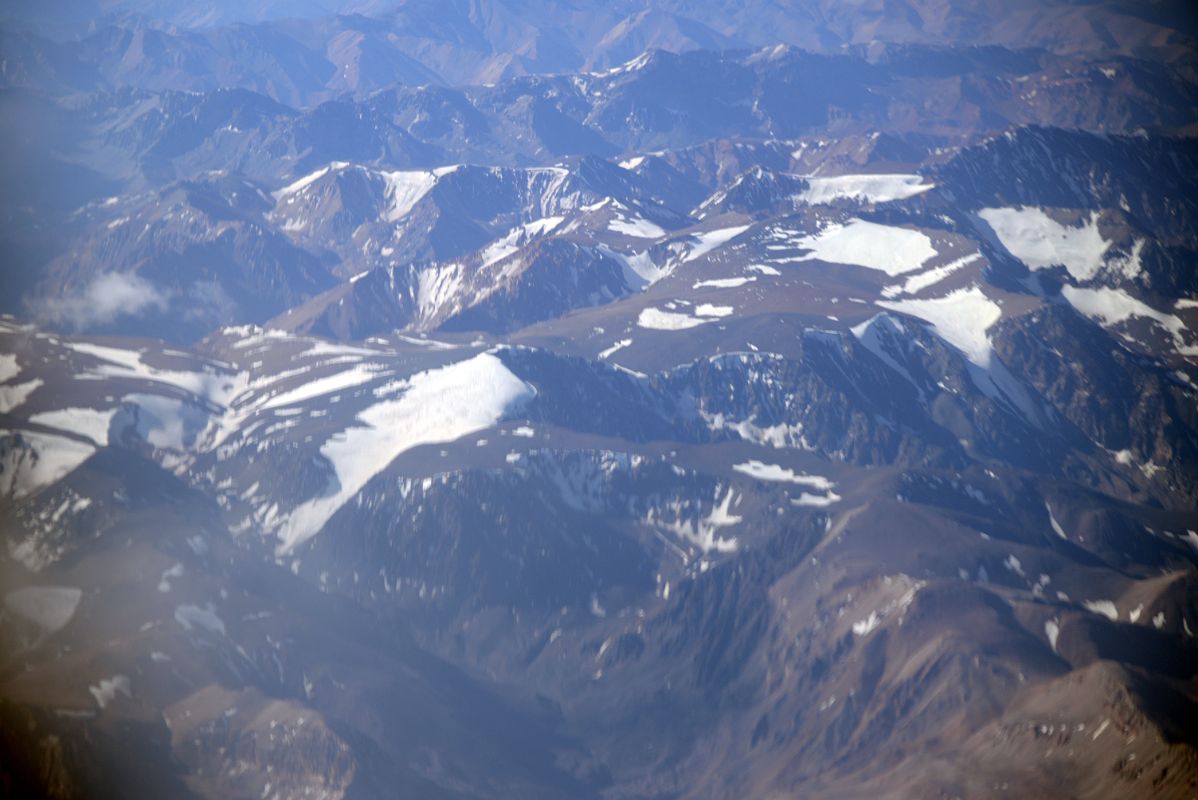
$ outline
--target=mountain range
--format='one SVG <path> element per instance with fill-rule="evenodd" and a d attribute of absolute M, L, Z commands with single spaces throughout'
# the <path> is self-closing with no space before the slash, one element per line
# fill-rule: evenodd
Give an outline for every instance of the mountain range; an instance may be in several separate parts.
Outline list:
<path fill-rule="evenodd" d="M 1186 3 L 675 1 L 182 3 L 64 0 L 0 13 L 0 596 L 0 795 L 5 797 L 508 798 L 1192 797 L 1198 784 L 1198 106 L 1193 17 Z"/>

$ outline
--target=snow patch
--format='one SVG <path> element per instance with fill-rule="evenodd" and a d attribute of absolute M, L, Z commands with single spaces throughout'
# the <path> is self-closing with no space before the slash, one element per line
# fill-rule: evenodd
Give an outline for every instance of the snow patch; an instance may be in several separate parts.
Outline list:
<path fill-rule="evenodd" d="M 1068 540 L 1068 536 L 1056 519 L 1051 508 L 1046 501 L 1045 506 L 1048 513 L 1051 528 L 1058 537 L 1064 540 Z"/>
<path fill-rule="evenodd" d="M 685 541 L 697 547 L 704 553 L 714 551 L 722 553 L 737 551 L 738 543 L 736 537 L 720 538 L 719 531 L 724 528 L 734 526 L 742 522 L 742 518 L 731 513 L 731 507 L 738 498 L 730 487 L 724 494 L 721 500 L 714 502 L 710 511 L 705 517 L 683 520 L 684 511 L 682 502 L 675 501 L 667 505 L 666 510 L 670 512 L 674 520 L 662 520 L 660 512 L 651 508 L 645 520 L 648 524 L 665 530 L 674 534 Z"/>
<path fill-rule="evenodd" d="M 798 200 L 810 204 L 824 204 L 844 199 L 865 203 L 885 203 L 912 197 L 934 188 L 934 184 L 924 184 L 922 176 L 914 174 L 850 174 L 830 177 L 802 176 L 808 182 L 808 188 L 797 196 Z"/>
<path fill-rule="evenodd" d="M 1001 318 L 1001 308 L 976 285 L 937 298 L 878 301 L 880 306 L 923 319 L 931 324 L 939 336 L 962 352 L 972 363 L 984 370 L 991 366 L 992 348 L 986 331 Z"/>
<path fill-rule="evenodd" d="M 694 307 L 696 317 L 684 312 L 666 311 L 653 307 L 643 309 L 638 316 L 637 325 L 643 328 L 657 330 L 681 330 L 695 327 L 734 314 L 734 308 L 730 306 L 720 306 L 708 303 L 704 303 Z"/>
<path fill-rule="evenodd" d="M 1124 290 L 1110 287 L 1088 288 L 1064 286 L 1061 291 L 1066 300 L 1079 312 L 1107 326 L 1119 324 L 1134 318 L 1149 319 L 1170 334 L 1179 353 L 1188 356 L 1198 356 L 1198 346 L 1187 345 L 1183 334 L 1189 331 L 1179 317 L 1159 311 L 1133 297 Z"/>
<path fill-rule="evenodd" d="M 716 305 L 707 303 L 697 305 L 694 312 L 701 317 L 713 317 L 720 318 L 729 316 L 734 313 L 735 309 L 731 306 Z"/>
<path fill-rule="evenodd" d="M 163 571 L 161 575 L 157 590 L 161 593 L 168 593 L 172 590 L 170 579 L 182 577 L 184 573 L 184 569 L 181 563 L 176 562 L 173 566 Z"/>
<path fill-rule="evenodd" d="M 260 405 L 261 410 L 266 410 L 298 404 L 311 399 L 356 387 L 380 377 L 381 367 L 370 364 L 358 364 L 349 369 L 327 376 L 308 381 L 295 389 L 272 396 Z"/>
<path fill-rule="evenodd" d="M 364 425 L 347 429 L 326 441 L 319 451 L 332 466 L 334 475 L 329 493 L 296 506 L 278 530 L 279 552 L 288 552 L 320 531 L 329 518 L 400 454 L 418 445 L 453 441 L 494 425 L 510 410 L 534 396 L 535 390 L 508 370 L 495 355 L 485 352 L 467 360 L 423 372 L 376 390 L 376 395 L 398 394 L 398 398 L 383 400 L 360 413 L 356 420 Z"/>
<path fill-rule="evenodd" d="M 882 293 L 883 297 L 892 298 L 903 294 L 912 295 L 941 282 L 960 269 L 982 258 L 981 253 L 973 253 L 943 265 L 909 276 L 903 284 L 889 286 L 883 289 Z"/>
<path fill-rule="evenodd" d="M 836 484 L 824 477 L 805 473 L 796 473 L 792 470 L 777 465 L 767 464 L 758 460 L 751 460 L 745 463 L 734 465 L 733 470 L 762 481 L 787 482 L 810 487 L 822 494 L 815 494 L 803 491 L 797 499 L 792 499 L 791 503 L 797 506 L 826 507 L 843 499 L 833 491 Z"/>
<path fill-rule="evenodd" d="M 824 495 L 818 495 L 806 492 L 801 492 L 799 497 L 790 499 L 791 504 L 795 506 L 806 507 L 824 508 L 834 504 L 842 499 L 841 496 L 833 492 L 829 492 Z"/>
<path fill-rule="evenodd" d="M 880 609 L 870 611 L 869 615 L 852 625 L 852 632 L 859 637 L 866 636 L 878 628 L 882 621 L 897 614 L 901 617 L 910 606 L 916 596 L 926 585 L 925 581 L 914 580 L 903 574 L 895 576 L 887 576 L 883 578 L 883 583 L 887 588 L 894 587 L 891 591 L 901 588 L 905 589 L 902 594 L 890 600 Z"/>
<path fill-rule="evenodd" d="M 113 701 L 118 693 L 125 695 L 127 698 L 131 697 L 131 685 L 130 680 L 127 676 L 117 674 L 108 679 L 103 679 L 97 685 L 89 686 L 89 690 L 101 710 Z"/>
<path fill-rule="evenodd" d="M 608 254 L 615 256 L 623 264 L 625 281 L 631 287 L 652 285 L 671 273 L 673 266 L 668 264 L 663 267 L 658 267 L 652 260 L 648 251 L 627 255 L 617 253 L 613 251 Z"/>
<path fill-rule="evenodd" d="M 20 373 L 21 368 L 18 363 L 16 355 L 0 353 L 0 383 L 6 383 Z"/>
<path fill-rule="evenodd" d="M 822 476 L 796 473 L 791 469 L 754 460 L 732 466 L 734 470 L 759 480 L 782 482 L 789 482 L 812 487 L 822 491 L 828 491 L 835 487 L 835 483 Z"/>
<path fill-rule="evenodd" d="M 1085 608 L 1093 613 L 1105 616 L 1112 621 L 1118 621 L 1119 615 L 1118 610 L 1114 602 L 1107 600 L 1087 600 L 1082 603 Z"/>
<path fill-rule="evenodd" d="M 664 311 L 653 307 L 649 307 L 642 310 L 638 316 L 637 325 L 642 328 L 654 330 L 682 330 L 697 327 L 713 320 L 699 319 L 688 314 Z"/>
<path fill-rule="evenodd" d="M 455 262 L 450 264 L 432 267 L 419 271 L 417 278 L 417 304 L 422 316 L 426 318 L 432 317 L 444 306 L 448 305 L 458 294 L 464 283 L 463 267 Z"/>
<path fill-rule="evenodd" d="M 522 247 L 534 239 L 545 235 L 553 231 L 564 221 L 564 217 L 554 216 L 540 219 L 514 228 L 503 237 L 489 245 L 481 252 L 482 266 L 487 267 L 504 259 L 518 251 Z"/>
<path fill-rule="evenodd" d="M 58 410 L 42 412 L 33 415 L 28 419 L 32 423 L 88 437 L 99 447 L 107 446 L 109 426 L 118 409 L 99 410 L 88 408 L 72 407 Z"/>
<path fill-rule="evenodd" d="M 82 596 L 82 592 L 79 588 L 46 586 L 34 586 L 16 590 L 5 595 L 4 606 L 6 611 L 38 627 L 41 638 L 63 629 L 74 616 Z"/>
<path fill-rule="evenodd" d="M 1040 207 L 1021 208 L 985 208 L 978 215 L 992 228 L 1002 244 L 1011 254 L 1033 270 L 1062 266 L 1077 280 L 1086 281 L 1095 277 L 1102 268 L 1105 254 L 1111 243 L 1102 238 L 1097 225 L 1098 216 L 1095 211 L 1081 226 L 1066 226 L 1052 219 Z"/>
<path fill-rule="evenodd" d="M 697 234 L 692 237 L 695 241 L 681 258 L 681 262 L 684 263 L 696 260 L 728 242 L 745 231 L 749 229 L 750 225 L 745 225 L 709 231 Z"/>
<path fill-rule="evenodd" d="M 668 234 L 663 228 L 639 216 L 627 216 L 621 215 L 612 218 L 609 222 L 608 229 L 614 232 L 635 238 L 648 239 L 655 239 L 663 237 Z"/>
<path fill-rule="evenodd" d="M 64 342 L 64 346 L 77 352 L 92 356 L 103 362 L 78 376 L 83 379 L 121 378 L 156 382 L 182 390 L 214 404 L 227 406 L 232 398 L 245 387 L 248 377 L 245 373 L 218 370 L 208 364 L 198 371 L 160 369 L 145 364 L 142 359 L 142 351 L 104 346 L 81 342 Z"/>
<path fill-rule="evenodd" d="M 619 340 L 609 347 L 599 353 L 598 358 L 606 360 L 620 350 L 631 345 L 633 341 L 630 337 L 626 339 Z"/>
<path fill-rule="evenodd" d="M 881 623 L 881 618 L 876 611 L 871 611 L 868 617 L 853 624 L 852 627 L 853 633 L 858 636 L 866 636 L 878 627 Z"/>
<path fill-rule="evenodd" d="M 802 423 L 793 424 L 781 423 L 769 426 L 761 426 L 756 423 L 755 416 L 745 420 L 736 421 L 725 418 L 723 414 L 703 414 L 710 430 L 730 430 L 736 433 L 741 439 L 779 449 L 794 448 L 809 450 L 813 449 L 804 439 Z"/>
<path fill-rule="evenodd" d="M 802 237 L 793 243 L 797 246 L 812 251 L 796 259 L 800 261 L 818 260 L 834 264 L 854 265 L 884 272 L 888 275 L 895 276 L 919 269 L 927 261 L 937 255 L 928 236 L 919 231 L 853 219 L 845 224 L 833 224 L 816 234 Z"/>
<path fill-rule="evenodd" d="M 224 623 L 216 613 L 212 604 L 208 603 L 204 608 L 193 604 L 180 605 L 176 609 L 174 615 L 175 620 L 188 632 L 198 628 L 224 636 L 227 632 Z"/>
<path fill-rule="evenodd" d="M 26 431 L 0 430 L 0 494 L 20 499 L 60 480 L 86 461 L 96 451 L 94 446 L 64 436 Z M 23 446 L 16 443 L 17 436 L 23 441 Z"/>
<path fill-rule="evenodd" d="M 272 193 L 273 197 L 277 200 L 296 194 L 314 183 L 332 170 L 339 170 L 348 166 L 348 162 L 334 162 L 298 179 L 292 183 Z"/>
<path fill-rule="evenodd" d="M 736 288 L 756 280 L 756 276 L 750 276 L 746 277 L 738 277 L 724 278 L 701 280 L 693 284 L 693 289 L 708 288 Z"/>
<path fill-rule="evenodd" d="M 386 183 L 385 195 L 389 203 L 383 218 L 388 222 L 396 222 L 409 213 L 412 209 L 436 184 L 438 177 L 433 171 L 400 171 L 390 172 L 384 171 L 379 173 Z"/>
<path fill-rule="evenodd" d="M 0 413 L 9 413 L 24 403 L 33 392 L 45 383 L 39 377 L 24 383 L 15 385 L 0 385 Z"/>
<path fill-rule="evenodd" d="M 1059 621 L 1055 619 L 1045 622 L 1045 632 L 1051 648 L 1054 653 L 1057 652 L 1057 643 L 1060 631 Z"/>

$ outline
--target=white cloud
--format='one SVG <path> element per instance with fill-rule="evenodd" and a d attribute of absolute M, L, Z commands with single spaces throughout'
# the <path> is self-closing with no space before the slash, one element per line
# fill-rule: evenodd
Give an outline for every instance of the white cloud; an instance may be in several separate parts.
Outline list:
<path fill-rule="evenodd" d="M 169 297 L 143 278 L 133 273 L 113 273 L 100 274 L 85 288 L 75 293 L 42 301 L 37 308 L 38 315 L 53 322 L 67 324 L 77 328 L 109 323 L 122 316 L 135 316 L 150 310 L 165 312 L 169 304 Z"/>

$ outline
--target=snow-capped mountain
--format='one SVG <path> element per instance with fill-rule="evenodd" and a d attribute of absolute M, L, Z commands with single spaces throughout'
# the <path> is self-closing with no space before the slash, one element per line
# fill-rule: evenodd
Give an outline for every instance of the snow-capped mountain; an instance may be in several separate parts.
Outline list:
<path fill-rule="evenodd" d="M 0 328 L 0 784 L 14 796 L 608 798 L 1029 796 L 1188 797 L 1198 774 L 1193 727 L 1198 641 L 1198 199 L 1192 34 L 1165 5 L 1150 14 L 1119 4 L 870 4 L 413 2 L 275 9 L 112 2 L 76 40 L 31 12 L 6 12 L 1 223 L 6 285 Z"/>

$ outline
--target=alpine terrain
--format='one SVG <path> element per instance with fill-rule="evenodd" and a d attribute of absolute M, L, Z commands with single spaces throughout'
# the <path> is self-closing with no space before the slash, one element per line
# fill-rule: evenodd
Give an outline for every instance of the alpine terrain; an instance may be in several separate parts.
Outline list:
<path fill-rule="evenodd" d="M 50 0 L 6 5 L 0 19 L 0 797 L 702 800 L 749 798 L 1195 798 L 1198 785 L 1198 12 L 1185 0 L 338 0 L 268 1 Z"/>

